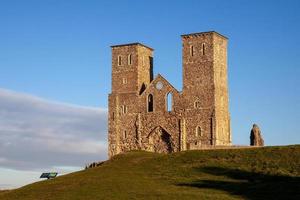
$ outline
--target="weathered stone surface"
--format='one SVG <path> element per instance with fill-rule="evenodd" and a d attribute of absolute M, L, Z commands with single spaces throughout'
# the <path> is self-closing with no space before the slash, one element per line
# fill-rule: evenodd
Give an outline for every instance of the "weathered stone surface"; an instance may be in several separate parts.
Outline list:
<path fill-rule="evenodd" d="M 250 145 L 253 146 L 264 146 L 264 140 L 263 140 L 261 132 L 259 127 L 257 126 L 259 125 L 253 124 L 253 128 L 251 129 L 250 138 Z"/>
<path fill-rule="evenodd" d="M 230 120 L 228 104 L 227 59 L 227 38 L 215 32 L 204 32 L 194 34 L 182 35 L 183 49 L 183 89 L 181 93 L 175 88 L 165 79 L 159 74 L 153 80 L 153 49 L 139 43 L 112 46 L 112 91 L 109 95 L 109 127 L 108 131 L 109 153 L 109 157 L 125 151 L 136 149 L 165 153 L 173 152 L 191 149 L 198 149 L 208 146 L 231 145 Z M 168 99 L 172 100 L 170 103 Z"/>

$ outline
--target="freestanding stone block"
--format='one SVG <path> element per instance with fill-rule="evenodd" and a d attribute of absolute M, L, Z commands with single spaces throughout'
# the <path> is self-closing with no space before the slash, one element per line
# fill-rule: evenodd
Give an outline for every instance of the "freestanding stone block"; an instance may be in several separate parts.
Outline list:
<path fill-rule="evenodd" d="M 257 126 L 259 125 L 253 124 L 253 127 L 250 134 L 250 145 L 253 146 L 264 146 L 264 141 L 261 134 L 260 128 Z"/>

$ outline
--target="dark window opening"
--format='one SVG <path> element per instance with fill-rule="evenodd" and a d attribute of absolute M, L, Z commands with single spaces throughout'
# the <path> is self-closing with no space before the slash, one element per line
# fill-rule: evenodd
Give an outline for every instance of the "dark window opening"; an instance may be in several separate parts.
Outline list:
<path fill-rule="evenodd" d="M 122 63 L 121 58 L 121 56 L 118 56 L 118 65 L 119 67 Z"/>
<path fill-rule="evenodd" d="M 153 79 L 153 57 L 149 56 L 150 72 L 150 83 Z"/>
<path fill-rule="evenodd" d="M 153 112 L 153 96 L 154 95 L 150 94 L 148 96 L 148 112 Z"/>
<path fill-rule="evenodd" d="M 140 89 L 139 95 L 140 93 L 140 95 L 145 91 L 146 87 L 145 83 L 143 83 Z"/>
<path fill-rule="evenodd" d="M 205 47 L 205 44 L 203 42 L 202 47 L 202 55 L 205 55 L 205 49 L 206 51 Z"/>
<path fill-rule="evenodd" d="M 191 45 L 190 48 L 190 55 L 193 56 L 194 56 L 194 46 Z"/>

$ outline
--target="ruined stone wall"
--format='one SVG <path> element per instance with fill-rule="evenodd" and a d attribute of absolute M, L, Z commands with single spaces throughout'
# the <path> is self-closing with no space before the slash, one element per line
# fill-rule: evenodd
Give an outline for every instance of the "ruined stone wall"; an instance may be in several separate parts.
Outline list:
<path fill-rule="evenodd" d="M 152 146 L 148 144 L 150 143 L 149 138 L 151 135 L 152 131 L 158 128 L 164 129 L 170 136 L 170 140 L 173 152 L 175 151 L 179 151 L 180 147 L 179 134 L 180 136 L 180 126 L 179 121 L 180 117 L 179 114 L 181 105 L 179 100 L 180 96 L 179 92 L 172 86 L 162 77 L 159 74 L 156 78 L 140 97 L 140 102 L 139 100 L 141 115 L 141 129 L 142 145 L 142 149 L 147 150 L 151 150 Z M 149 95 L 153 95 L 153 111 L 148 111 L 148 99 Z M 171 99 L 172 97 L 172 102 L 168 103 L 167 98 L 169 94 Z M 160 86 L 158 90 L 158 85 Z"/>
<path fill-rule="evenodd" d="M 201 33 L 182 35 L 183 49 L 183 91 L 179 92 L 166 80 L 160 74 L 153 80 L 153 50 L 150 48 L 138 43 L 123 45 L 112 46 L 113 51 L 112 56 L 112 92 L 109 96 L 109 134 L 108 138 L 109 146 L 109 157 L 122 152 L 137 149 L 163 153 L 167 153 L 192 149 L 199 149 L 211 146 L 220 145 L 231 145 L 230 120 L 228 106 L 227 65 L 227 39 L 216 32 L 205 32 Z M 123 64 L 121 66 L 118 59 L 121 55 Z M 131 55 L 131 62 L 128 62 L 128 55 Z M 168 96 L 173 102 L 168 102 Z"/>
<path fill-rule="evenodd" d="M 156 113 L 145 113 L 147 114 L 142 114 L 141 119 L 141 149 L 144 150 L 151 150 L 155 152 L 163 152 L 161 149 L 153 150 L 153 145 L 156 145 L 151 143 L 151 139 L 155 130 L 158 129 L 165 131 L 169 138 L 165 142 L 169 144 L 171 151 L 169 152 L 176 152 L 180 150 L 179 125 L 178 117 L 176 115 L 169 113 L 164 113 L 163 115 Z"/>
<path fill-rule="evenodd" d="M 152 94 L 154 98 L 154 102 L 153 107 L 154 108 L 153 112 L 162 114 L 166 112 L 167 112 L 167 106 L 172 107 L 171 112 L 178 112 L 181 108 L 180 95 L 178 91 L 165 80 L 162 76 L 158 75 L 155 80 L 151 83 L 151 86 L 147 88 L 140 98 L 140 105 L 142 109 L 143 112 L 147 112 L 147 99 L 150 94 Z M 171 95 L 173 100 L 171 105 L 167 105 L 167 95 Z M 158 83 L 160 87 L 163 87 L 161 89 L 157 89 L 157 85 Z"/>
<path fill-rule="evenodd" d="M 108 139 L 109 145 L 109 155 L 112 155 L 128 150 L 136 149 L 136 132 L 135 123 L 139 109 L 135 106 L 136 104 L 136 100 L 138 99 L 138 95 L 134 93 L 122 93 L 118 94 L 109 94 L 109 118 L 108 127 L 109 135 Z"/>
<path fill-rule="evenodd" d="M 202 109 L 200 110 L 191 110 L 187 111 L 184 113 L 184 117 L 186 122 L 186 131 L 187 135 L 186 140 L 187 150 L 192 149 L 197 149 L 197 147 L 202 146 L 212 145 L 214 141 L 214 139 L 212 133 L 212 126 L 211 119 L 212 121 L 211 110 L 209 109 Z"/>
<path fill-rule="evenodd" d="M 108 129 L 109 135 L 108 139 L 109 147 L 109 156 L 111 156 L 128 150 L 137 149 L 138 145 L 137 141 L 136 130 L 134 123 L 140 110 L 139 106 L 137 104 L 139 98 L 138 97 L 143 83 L 149 85 L 151 78 L 151 68 L 149 60 L 149 57 L 152 57 L 152 49 L 144 46 L 138 43 L 134 44 L 112 46 L 112 92 L 109 96 L 109 116 Z"/>

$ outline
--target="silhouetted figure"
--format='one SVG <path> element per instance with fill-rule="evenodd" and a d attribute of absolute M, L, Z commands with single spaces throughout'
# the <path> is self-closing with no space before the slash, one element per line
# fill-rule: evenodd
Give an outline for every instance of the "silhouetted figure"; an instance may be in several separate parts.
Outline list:
<path fill-rule="evenodd" d="M 259 125 L 253 124 L 253 127 L 250 134 L 250 145 L 253 146 L 264 146 L 264 141 L 261 134 L 260 128 L 257 126 Z"/>

